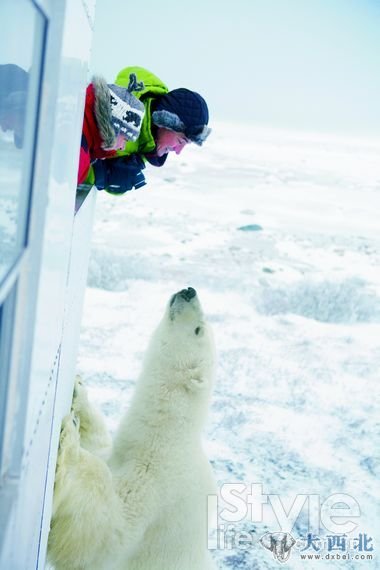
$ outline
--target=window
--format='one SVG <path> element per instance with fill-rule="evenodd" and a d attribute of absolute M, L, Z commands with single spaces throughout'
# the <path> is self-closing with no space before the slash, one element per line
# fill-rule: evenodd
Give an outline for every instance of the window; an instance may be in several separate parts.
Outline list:
<path fill-rule="evenodd" d="M 21 356 L 12 353 L 15 330 L 15 318 L 18 283 L 24 267 L 22 263 L 28 237 L 28 223 L 31 194 L 42 60 L 45 34 L 45 19 L 32 0 L 0 0 L 0 19 L 2 31 L 0 35 L 0 493 L 6 485 L 9 471 L 20 466 L 15 464 L 15 457 L 19 458 L 23 434 L 17 435 L 16 417 L 25 407 L 26 395 L 20 393 L 19 380 L 13 370 L 12 363 Z"/>
<path fill-rule="evenodd" d="M 0 35 L 0 245 L 0 287 L 20 256 L 26 243 L 29 200 L 29 190 L 34 142 L 34 129 L 36 117 L 36 89 L 40 72 L 40 61 L 39 52 L 41 51 L 40 32 L 42 18 L 39 12 L 29 0 L 2 0 L 0 4 L 0 20 L 2 24 L 2 31 Z"/>

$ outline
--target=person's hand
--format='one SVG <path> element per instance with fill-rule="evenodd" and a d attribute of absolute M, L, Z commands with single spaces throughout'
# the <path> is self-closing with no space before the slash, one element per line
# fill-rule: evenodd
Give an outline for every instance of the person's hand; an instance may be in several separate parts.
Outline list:
<path fill-rule="evenodd" d="M 144 160 L 137 154 L 133 154 L 127 157 L 119 157 L 101 160 L 97 160 L 93 165 L 95 177 L 95 185 L 99 191 L 105 189 L 108 193 L 121 194 L 133 189 L 137 189 L 146 184 L 145 178 L 141 170 L 145 168 Z"/>

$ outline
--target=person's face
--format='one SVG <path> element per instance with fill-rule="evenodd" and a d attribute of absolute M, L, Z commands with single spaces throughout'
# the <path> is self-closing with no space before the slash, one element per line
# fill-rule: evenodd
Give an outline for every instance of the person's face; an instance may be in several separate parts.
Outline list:
<path fill-rule="evenodd" d="M 114 145 L 111 150 L 124 150 L 127 139 L 126 138 L 124 135 L 119 133 L 116 138 L 115 144 Z"/>
<path fill-rule="evenodd" d="M 185 146 L 190 142 L 183 133 L 178 133 L 161 127 L 157 129 L 156 144 L 156 153 L 158 157 L 160 157 L 167 153 L 172 151 L 179 155 L 182 151 Z"/>

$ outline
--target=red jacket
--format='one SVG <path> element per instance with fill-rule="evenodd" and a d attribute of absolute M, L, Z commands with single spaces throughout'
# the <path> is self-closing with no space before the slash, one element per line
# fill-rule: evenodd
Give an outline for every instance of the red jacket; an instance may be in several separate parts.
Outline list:
<path fill-rule="evenodd" d="M 102 147 L 103 141 L 99 132 L 94 109 L 95 97 L 95 93 L 93 84 L 91 84 L 87 87 L 84 116 L 82 132 L 82 137 L 80 153 L 78 175 L 78 184 L 83 183 L 86 179 L 91 163 L 98 158 L 108 158 L 116 155 L 116 150 L 104 150 Z"/>

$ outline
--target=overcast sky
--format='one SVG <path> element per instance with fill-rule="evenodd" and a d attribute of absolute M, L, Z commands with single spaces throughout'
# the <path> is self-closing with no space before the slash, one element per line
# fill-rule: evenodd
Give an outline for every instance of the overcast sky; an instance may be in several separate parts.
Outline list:
<path fill-rule="evenodd" d="M 175 0 L 146 0 L 140 3 L 127 0 L 97 0 L 92 70 L 112 81 L 120 69 L 129 65 L 140 65 L 154 72 L 172 88 L 187 87 L 201 93 L 209 103 L 210 119 L 248 122 L 275 127 L 348 134 L 380 136 L 380 0 L 193 0 L 186 2 Z"/>

